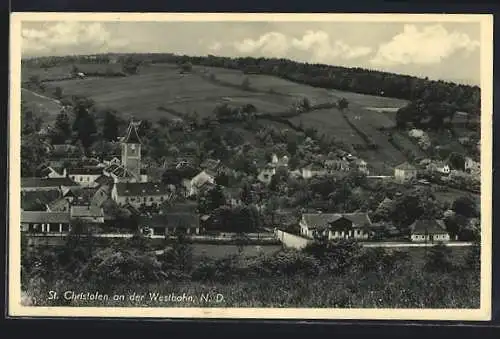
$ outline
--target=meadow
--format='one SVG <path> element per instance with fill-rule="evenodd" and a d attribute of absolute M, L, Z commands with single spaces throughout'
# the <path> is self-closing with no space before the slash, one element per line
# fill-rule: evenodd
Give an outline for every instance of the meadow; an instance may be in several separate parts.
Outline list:
<path fill-rule="evenodd" d="M 64 79 L 63 75 L 70 73 L 71 65 L 52 67 L 47 69 L 33 68 L 23 70 L 23 77 L 29 78 L 33 74 L 42 74 L 41 79 L 51 80 L 44 83 L 46 87 L 44 95 L 50 96 L 58 86 L 62 89 L 64 96 L 80 95 L 89 97 L 94 100 L 98 108 L 111 108 L 119 112 L 124 118 L 134 117 L 155 120 L 162 118 L 177 119 L 183 115 L 197 113 L 200 118 L 211 116 L 218 105 L 225 104 L 235 107 L 251 104 L 255 106 L 258 112 L 276 114 L 286 112 L 301 99 L 308 98 L 312 105 L 338 102 L 338 98 L 345 97 L 349 102 L 349 108 L 343 113 L 336 109 L 318 109 L 290 119 L 293 124 L 301 124 L 306 128 L 311 127 L 317 129 L 319 133 L 332 136 L 349 144 L 359 146 L 361 157 L 372 163 L 377 174 L 385 174 L 388 170 L 387 164 L 394 166 L 406 160 L 406 156 L 389 141 L 387 136 L 378 129 L 394 127 L 394 121 L 388 113 L 371 110 L 375 107 L 396 109 L 407 104 L 404 100 L 353 93 L 313 87 L 266 75 L 245 74 L 241 71 L 211 67 L 193 66 L 193 72 L 181 74 L 178 66 L 171 64 L 148 64 L 140 67 L 138 74 L 121 77 L 90 76 L 83 79 Z M 90 67 L 105 69 L 109 67 L 118 69 L 119 65 L 76 65 L 84 69 Z M 29 101 L 42 100 L 33 97 L 23 91 L 23 98 Z M 244 89 L 241 85 L 245 78 L 249 79 L 250 88 Z M 365 149 L 369 143 L 377 144 L 377 149 Z M 54 102 L 47 102 L 48 107 L 54 107 Z M 53 112 L 60 111 L 55 108 L 49 108 Z"/>

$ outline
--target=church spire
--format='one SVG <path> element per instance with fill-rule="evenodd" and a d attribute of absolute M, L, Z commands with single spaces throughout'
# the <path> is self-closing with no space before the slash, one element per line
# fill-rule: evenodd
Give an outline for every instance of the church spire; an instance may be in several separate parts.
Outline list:
<path fill-rule="evenodd" d="M 132 119 L 128 127 L 125 136 L 123 140 L 123 143 L 134 144 L 141 144 L 141 142 L 138 134 L 137 127 L 140 123 L 141 122 L 134 122 Z"/>

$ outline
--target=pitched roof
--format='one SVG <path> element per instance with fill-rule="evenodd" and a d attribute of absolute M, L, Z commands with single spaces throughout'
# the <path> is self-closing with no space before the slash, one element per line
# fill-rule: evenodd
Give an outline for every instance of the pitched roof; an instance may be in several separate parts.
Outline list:
<path fill-rule="evenodd" d="M 144 196 L 165 195 L 172 192 L 171 186 L 161 183 L 146 182 L 144 183 L 116 183 L 116 189 L 119 196 Z"/>
<path fill-rule="evenodd" d="M 79 185 L 67 177 L 63 178 L 47 178 L 29 177 L 21 178 L 21 187 L 32 188 L 36 188 L 38 187 L 43 188 L 50 187 L 69 186 L 77 186 Z"/>
<path fill-rule="evenodd" d="M 310 229 L 317 228 L 326 227 L 330 224 L 342 218 L 344 218 L 352 222 L 354 227 L 365 227 L 371 225 L 371 221 L 366 213 L 348 213 L 344 214 L 336 213 L 331 214 L 329 213 L 304 213 L 303 217 L 307 224 Z"/>
<path fill-rule="evenodd" d="M 103 168 L 101 167 L 81 167 L 77 168 L 69 168 L 68 170 L 68 174 L 71 175 L 98 175 L 102 174 L 103 170 Z"/>
<path fill-rule="evenodd" d="M 104 216 L 103 209 L 99 207 L 88 205 L 90 206 L 71 206 L 71 218 L 88 217 L 102 217 Z"/>
<path fill-rule="evenodd" d="M 141 143 L 137 130 L 137 123 L 131 122 L 128 127 L 124 137 L 122 141 L 124 143 L 139 144 Z"/>
<path fill-rule="evenodd" d="M 447 234 L 446 228 L 442 220 L 417 220 L 411 225 L 410 226 L 410 230 L 412 234 Z"/>
<path fill-rule="evenodd" d="M 417 170 L 417 168 L 407 162 L 405 162 L 395 167 L 395 169 L 404 170 Z"/>
<path fill-rule="evenodd" d="M 199 214 L 193 213 L 171 213 L 164 215 L 159 215 L 159 214 L 148 216 L 138 216 L 138 223 L 141 227 L 146 226 L 153 227 L 186 228 L 195 228 L 199 227 Z"/>
<path fill-rule="evenodd" d="M 113 178 L 110 177 L 103 174 L 94 180 L 95 182 L 101 186 L 107 185 L 111 186 L 115 183 L 114 182 Z"/>
<path fill-rule="evenodd" d="M 21 223 L 70 223 L 70 216 L 69 212 L 57 212 L 35 211 L 21 211 Z"/>
<path fill-rule="evenodd" d="M 58 199 L 61 195 L 58 189 L 53 190 L 35 191 L 21 191 L 21 208 L 26 211 L 46 211 L 46 205 Z"/>

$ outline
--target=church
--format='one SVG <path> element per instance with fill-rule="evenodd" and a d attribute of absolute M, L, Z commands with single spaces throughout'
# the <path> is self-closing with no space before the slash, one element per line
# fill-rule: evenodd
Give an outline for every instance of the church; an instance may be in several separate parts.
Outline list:
<path fill-rule="evenodd" d="M 141 168 L 141 143 L 137 129 L 141 122 L 131 122 L 128 127 L 124 137 L 121 138 L 121 164 L 112 163 L 103 170 L 103 174 L 112 178 L 113 178 L 114 183 L 143 183 L 148 182 L 147 176 Z"/>

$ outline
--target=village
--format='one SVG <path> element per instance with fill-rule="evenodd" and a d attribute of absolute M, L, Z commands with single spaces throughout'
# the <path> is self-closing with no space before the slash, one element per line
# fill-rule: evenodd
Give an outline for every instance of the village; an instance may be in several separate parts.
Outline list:
<path fill-rule="evenodd" d="M 109 237 L 131 236 L 138 232 L 147 237 L 158 238 L 174 237 L 180 234 L 198 240 L 226 241 L 244 236 L 258 244 L 281 242 L 285 247 L 302 248 L 313 240 L 322 239 L 331 240 L 350 239 L 365 243 L 450 243 L 476 240 L 479 233 L 479 218 L 473 212 L 460 219 L 461 225 L 454 218 L 469 201 L 467 197 L 471 192 L 463 191 L 463 198 L 450 203 L 437 202 L 439 210 L 431 216 L 423 215 L 407 224 L 396 227 L 389 216 L 405 206 L 412 197 L 405 198 L 405 190 L 421 190 L 424 195 L 435 186 L 437 180 L 445 185 L 455 177 L 466 176 L 479 178 L 479 164 L 469 157 L 462 157 L 462 163 L 457 166 L 457 161 L 435 161 L 424 159 L 412 164 L 405 162 L 395 167 L 393 176 L 372 174 L 366 161 L 339 149 L 324 155 L 319 153 L 305 166 L 292 166 L 288 155 L 271 153 L 267 163 L 256 164 L 256 176 L 252 182 L 238 183 L 242 175 L 217 158 L 207 158 L 196 166 L 188 154 L 180 154 L 160 169 L 163 175 L 151 175 L 142 158 L 142 143 L 139 134 L 141 121 L 132 121 L 118 142 L 122 156 L 91 157 L 79 155 L 77 147 L 67 144 L 46 144 L 50 157 L 48 162 L 39 168 L 38 177 L 23 177 L 21 181 L 21 231 L 34 236 L 65 236 L 76 222 L 91 225 L 96 235 L 103 234 Z M 314 206 L 315 194 L 332 198 L 333 192 L 321 192 L 333 178 L 351 178 L 355 182 L 348 188 L 349 194 L 360 190 L 359 185 L 377 186 L 379 195 L 385 188 L 396 187 L 396 191 L 381 195 L 378 203 L 370 196 L 370 206 L 361 201 L 355 208 L 345 202 L 333 212 L 331 206 Z M 294 208 L 276 200 L 294 196 L 289 180 L 299 181 L 306 187 L 315 185 L 316 193 L 308 192 Z M 306 137 L 304 147 L 314 147 L 315 140 Z M 231 216 L 229 211 L 239 211 Z M 466 207 L 474 210 L 478 207 Z"/>

